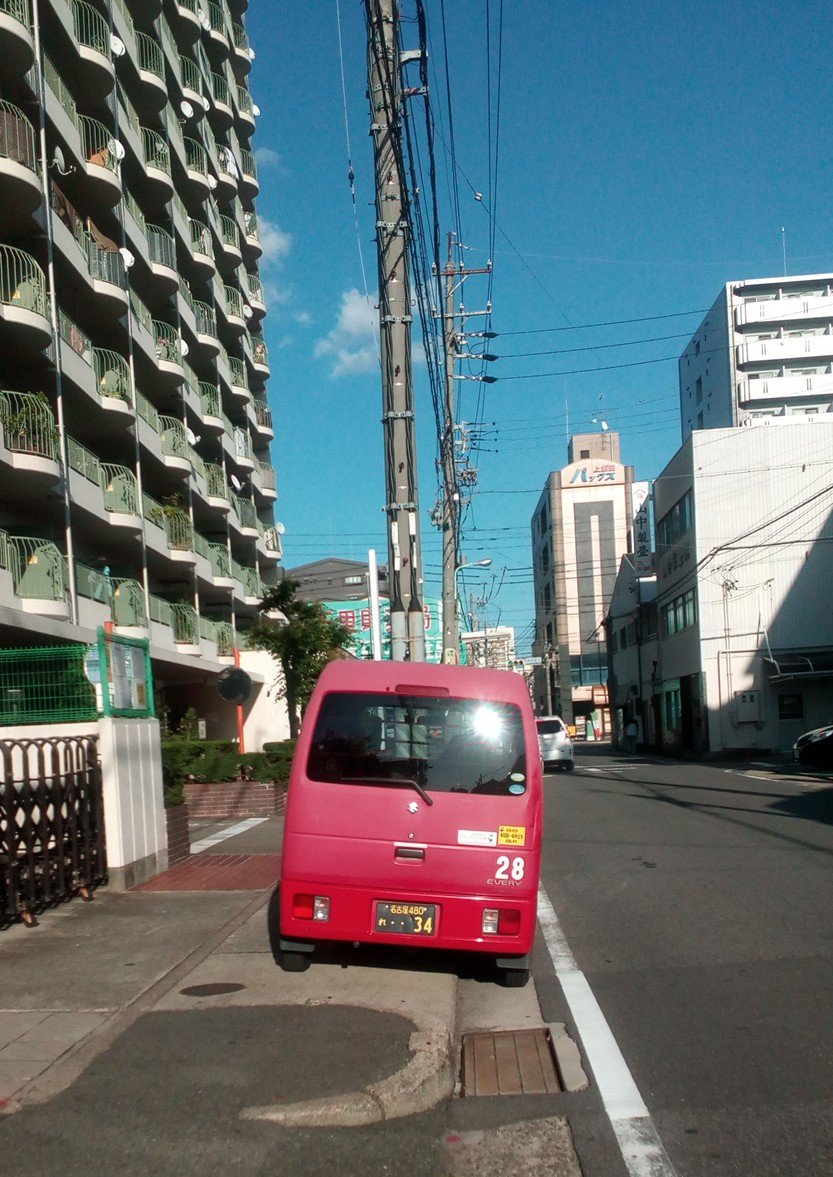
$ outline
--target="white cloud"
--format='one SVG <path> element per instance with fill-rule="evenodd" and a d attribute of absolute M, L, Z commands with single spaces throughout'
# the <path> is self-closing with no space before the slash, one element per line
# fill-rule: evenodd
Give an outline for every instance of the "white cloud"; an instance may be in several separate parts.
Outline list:
<path fill-rule="evenodd" d="M 259 217 L 258 222 L 260 240 L 263 252 L 261 265 L 267 266 L 279 264 L 287 256 L 291 249 L 292 241 L 291 235 L 285 232 L 275 223 L 263 217 Z"/>
<path fill-rule="evenodd" d="M 309 325 L 312 321 L 312 317 L 310 313 L 306 311 L 298 311 L 293 314 L 293 317 L 296 322 L 302 325 Z"/>
<path fill-rule="evenodd" d="M 275 166 L 279 166 L 281 162 L 281 158 L 278 152 L 271 148 L 267 147 L 260 147 L 254 153 L 258 168 Z"/>
<path fill-rule="evenodd" d="M 336 357 L 330 374 L 334 378 L 365 373 L 378 367 L 377 348 L 374 342 L 378 337 L 378 313 L 373 304 L 373 298 L 368 299 L 354 287 L 343 293 L 337 323 L 327 336 L 316 342 L 315 353 L 316 357 L 329 356 Z"/>

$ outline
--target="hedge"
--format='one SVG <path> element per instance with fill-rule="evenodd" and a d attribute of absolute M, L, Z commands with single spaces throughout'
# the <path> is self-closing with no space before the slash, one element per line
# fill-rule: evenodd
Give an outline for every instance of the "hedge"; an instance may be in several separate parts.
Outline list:
<path fill-rule="evenodd" d="M 185 782 L 190 780 L 209 783 L 246 779 L 254 781 L 288 783 L 295 741 L 291 740 L 270 742 L 261 753 L 238 753 L 236 744 L 231 741 L 217 741 L 172 739 L 162 742 L 162 763 L 166 806 L 182 804 L 184 800 L 183 787 Z"/>

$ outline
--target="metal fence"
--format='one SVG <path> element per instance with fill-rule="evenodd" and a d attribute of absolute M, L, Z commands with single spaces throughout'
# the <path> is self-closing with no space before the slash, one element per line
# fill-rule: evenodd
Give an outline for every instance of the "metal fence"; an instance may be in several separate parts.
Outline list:
<path fill-rule="evenodd" d="M 18 918 L 34 926 L 36 912 L 78 894 L 89 899 L 91 890 L 107 880 L 101 776 L 96 735 L 57 738 L 0 740 L 0 926 Z"/>

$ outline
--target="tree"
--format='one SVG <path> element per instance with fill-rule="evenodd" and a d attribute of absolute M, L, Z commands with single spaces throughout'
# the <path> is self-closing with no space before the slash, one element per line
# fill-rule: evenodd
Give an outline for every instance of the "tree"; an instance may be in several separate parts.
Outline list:
<path fill-rule="evenodd" d="M 332 619 L 321 603 L 299 601 L 296 595 L 300 582 L 285 578 L 266 593 L 259 606 L 260 620 L 247 636 L 250 648 L 266 650 L 279 665 L 282 673 L 275 681 L 279 696 L 286 698 L 289 717 L 290 737 L 297 738 L 299 726 L 299 711 L 302 719 L 317 680 L 324 666 L 348 646 L 351 639 L 350 631 L 339 622 Z"/>

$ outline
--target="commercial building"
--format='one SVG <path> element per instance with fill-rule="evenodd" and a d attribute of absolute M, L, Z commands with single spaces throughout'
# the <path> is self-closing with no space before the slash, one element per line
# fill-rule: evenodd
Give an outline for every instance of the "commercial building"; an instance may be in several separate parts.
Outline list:
<path fill-rule="evenodd" d="M 359 600 L 369 595 L 369 563 L 333 557 L 327 557 L 286 570 L 286 577 L 298 583 L 297 598 L 306 601 L 326 601 L 335 599 L 346 602 Z M 377 565 L 378 593 L 382 596 L 388 596 L 389 589 L 386 565 Z"/>
<path fill-rule="evenodd" d="M 270 367 L 262 330 L 265 302 L 257 264 L 262 251 L 254 202 L 260 187 L 251 142 L 257 114 L 247 83 L 252 57 L 244 26 L 245 0 L 6 0 L 0 6 L 0 563 L 0 645 L 94 641 L 98 627 L 149 640 L 157 697 L 180 710 L 230 661 L 282 556 L 273 514 L 277 491 L 269 447 L 274 432 L 265 390 Z"/>
<path fill-rule="evenodd" d="M 568 446 L 568 466 L 549 475 L 531 521 L 535 601 L 535 636 L 531 652 L 542 660 L 535 677 L 534 698 L 539 713 L 557 712 L 569 723 L 592 716 L 594 725 L 607 731 L 607 651 L 604 624 L 622 555 L 634 549 L 634 521 L 641 498 L 635 498 L 633 469 L 620 463 L 620 440 L 616 431 L 574 435 Z"/>
<path fill-rule="evenodd" d="M 515 662 L 515 628 L 501 625 L 482 629 L 463 632 L 461 636 L 461 642 L 464 648 L 466 665 L 485 667 L 502 670 L 513 670 Z"/>
<path fill-rule="evenodd" d="M 627 638 L 611 646 L 612 676 L 617 684 L 617 706 L 633 694 L 632 706 L 644 717 L 643 742 L 670 751 L 717 754 L 746 751 L 787 751 L 800 733 L 833 719 L 833 613 L 829 605 L 833 542 L 833 415 L 786 416 L 777 424 L 757 420 L 751 427 L 694 431 L 655 481 L 657 638 L 655 647 L 634 593 L 630 614 L 625 603 L 632 574 L 623 568 L 609 615 L 609 628 Z M 631 635 L 638 640 L 639 667 L 634 668 Z"/>
<path fill-rule="evenodd" d="M 683 441 L 695 430 L 744 425 L 761 418 L 777 420 L 830 413 L 833 406 L 833 274 L 739 280 L 727 283 L 679 359 L 681 427 Z"/>

